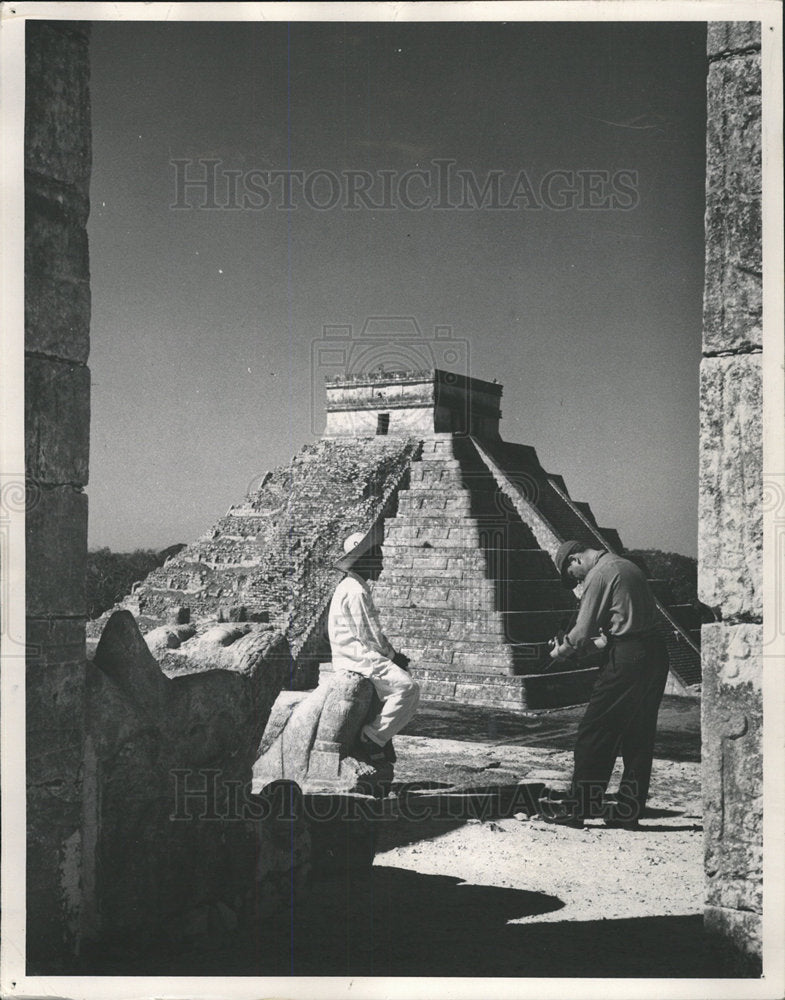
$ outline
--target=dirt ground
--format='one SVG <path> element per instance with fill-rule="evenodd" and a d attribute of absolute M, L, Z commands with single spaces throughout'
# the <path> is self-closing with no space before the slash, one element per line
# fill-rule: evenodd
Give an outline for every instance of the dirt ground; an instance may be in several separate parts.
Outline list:
<path fill-rule="evenodd" d="M 422 705 L 406 734 L 396 738 L 398 794 L 416 803 L 440 800 L 450 806 L 427 819 L 392 816 L 378 827 L 376 860 L 370 878 L 327 879 L 315 886 L 309 909 L 320 913 L 320 947 L 313 951 L 316 928 L 307 915 L 290 939 L 293 974 L 402 976 L 723 978 L 745 975 L 702 930 L 703 854 L 700 789 L 700 706 L 694 701 L 666 697 L 661 709 L 649 808 L 638 832 L 608 829 L 598 821 L 580 830 L 550 826 L 526 815 L 526 790 L 540 783 L 555 789 L 569 785 L 575 731 L 582 708 L 534 716 L 434 703 Z"/>
<path fill-rule="evenodd" d="M 606 829 L 598 820 L 579 830 L 548 825 L 533 817 L 539 788 L 565 788 L 570 779 L 572 746 L 581 708 L 533 716 L 441 704 L 423 704 L 408 731 L 394 740 L 398 755 L 394 792 L 370 824 L 341 824 L 340 852 L 351 863 L 375 836 L 376 858 L 372 868 L 338 868 L 314 878 L 305 898 L 292 902 L 289 921 L 222 951 L 165 957 L 159 971 L 146 957 L 147 973 L 248 976 L 737 978 L 751 973 L 734 965 L 720 944 L 704 935 L 702 921 L 703 889 L 699 703 L 670 697 L 662 705 L 649 808 L 639 831 Z M 413 983 L 411 997 L 431 995 Z"/>

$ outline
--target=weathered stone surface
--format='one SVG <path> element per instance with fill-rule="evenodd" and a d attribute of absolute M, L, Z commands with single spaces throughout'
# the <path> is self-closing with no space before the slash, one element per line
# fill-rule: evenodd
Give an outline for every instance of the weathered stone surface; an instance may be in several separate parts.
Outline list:
<path fill-rule="evenodd" d="M 170 679 L 163 674 L 129 612 L 120 610 L 110 617 L 88 670 L 88 714 L 93 773 L 87 776 L 101 789 L 90 824 L 95 831 L 96 852 L 93 872 L 96 895 L 96 935 L 126 949 L 149 941 L 219 945 L 228 941 L 229 929 L 261 912 L 280 913 L 285 880 L 298 885 L 306 875 L 310 846 L 306 834 L 297 833 L 295 859 L 289 841 L 282 847 L 280 816 L 262 815 L 250 799 L 251 769 L 271 704 L 284 678 L 283 660 L 263 664 L 260 657 L 235 657 L 235 670 L 202 668 Z M 280 651 L 279 636 L 267 636 L 264 648 Z"/>
<path fill-rule="evenodd" d="M 725 54 L 739 53 L 754 48 L 760 48 L 761 44 L 760 22 L 752 21 L 709 22 L 707 26 L 707 54 L 710 59 Z"/>
<path fill-rule="evenodd" d="M 748 350 L 761 345 L 762 329 L 761 197 L 761 94 L 759 53 L 712 63 L 708 79 L 707 169 L 706 190 L 706 277 L 704 291 L 704 353 Z"/>
<path fill-rule="evenodd" d="M 51 617 L 84 616 L 86 610 L 85 587 L 87 536 L 87 495 L 69 486 L 41 490 L 36 503 L 30 505 L 26 520 L 26 594 L 28 615 L 35 618 Z"/>
<path fill-rule="evenodd" d="M 81 364 L 86 362 L 89 351 L 89 329 L 91 309 L 91 299 L 89 283 L 86 279 L 74 280 L 26 273 L 24 294 L 25 308 L 25 346 L 27 351 L 46 355 Z"/>
<path fill-rule="evenodd" d="M 29 477 L 51 484 L 76 483 L 84 485 L 88 479 L 90 410 L 90 373 L 86 367 L 70 363 L 27 357 L 25 364 L 25 416 L 26 472 Z"/>
<path fill-rule="evenodd" d="M 169 649 L 176 649 L 180 647 L 183 641 L 195 636 L 195 627 L 188 625 L 177 625 L 169 626 L 165 625 L 155 629 L 145 635 L 145 641 L 152 654 L 158 659 Z"/>
<path fill-rule="evenodd" d="M 89 280 L 88 237 L 83 223 L 64 210 L 62 206 L 39 197 L 28 195 L 25 202 L 25 274 L 65 279 L 73 282 Z"/>
<path fill-rule="evenodd" d="M 28 734 L 34 733 L 38 736 L 49 734 L 52 738 L 45 741 L 38 754 L 32 756 L 27 766 L 37 768 L 45 758 L 56 760 L 55 742 L 62 746 L 69 742 L 80 754 L 84 722 L 85 665 L 83 656 L 79 662 L 28 663 L 26 670 L 26 729 Z M 56 741 L 53 737 L 55 732 L 59 734 Z"/>
<path fill-rule="evenodd" d="M 39 665 L 83 665 L 85 657 L 85 625 L 84 620 L 47 618 L 42 619 L 28 618 L 26 624 L 26 661 L 28 668 Z"/>
<path fill-rule="evenodd" d="M 753 953 L 760 948 L 760 924 L 762 909 L 762 811 L 763 801 L 762 768 L 762 626 L 756 624 L 728 625 L 718 623 L 704 626 L 702 632 L 704 672 L 702 712 L 705 863 L 707 878 L 707 926 L 728 933 L 735 944 Z"/>
<path fill-rule="evenodd" d="M 173 607 L 188 604 L 193 622 L 202 626 L 222 618 L 246 619 L 231 624 L 269 623 L 286 633 L 297 660 L 295 679 L 298 686 L 307 686 L 321 639 L 320 623 L 339 575 L 333 564 L 342 552 L 342 541 L 351 530 L 366 529 L 380 521 L 393 502 L 420 445 L 417 441 L 374 438 L 363 440 L 325 440 L 301 449 L 289 466 L 273 470 L 242 502 L 232 506 L 213 528 L 153 572 L 135 594 L 141 617 L 163 623 Z"/>
<path fill-rule="evenodd" d="M 69 486 L 49 488 L 49 484 L 86 482 L 89 399 L 85 368 L 61 380 L 55 371 L 28 359 L 26 395 L 26 435 L 28 483 L 32 497 L 27 509 L 27 610 L 28 614 L 27 713 L 27 973 L 63 971 L 79 947 L 90 884 L 85 877 L 85 829 L 82 824 L 85 793 L 84 720 L 84 636 L 87 497 Z M 83 365 L 87 358 L 90 303 L 86 231 L 91 143 L 90 130 L 88 26 L 73 22 L 29 21 L 26 30 L 25 185 L 26 218 L 25 249 L 25 350 Z"/>
<path fill-rule="evenodd" d="M 372 684 L 360 675 L 349 672 L 336 671 L 330 673 L 318 687 L 305 697 L 294 700 L 286 693 L 282 694 L 283 707 L 272 712 L 269 727 L 263 736 L 260 756 L 254 768 L 254 788 L 277 779 L 295 780 L 306 792 L 368 790 L 374 780 L 392 780 L 392 768 L 383 775 L 352 756 L 362 725 L 379 708 Z"/>
<path fill-rule="evenodd" d="M 719 611 L 724 619 L 760 618 L 762 614 L 762 411 L 761 354 L 704 359 L 701 366 L 701 441 L 699 487 L 699 600 Z"/>
<path fill-rule="evenodd" d="M 89 25 L 78 22 L 46 22 L 31 20 L 26 25 L 26 75 L 25 168 L 74 187 L 87 197 L 91 162 L 90 100 L 89 89 Z"/>
<path fill-rule="evenodd" d="M 762 936 L 762 925 L 758 914 L 735 909 L 726 909 L 715 906 L 707 906 L 704 911 L 704 926 L 709 933 L 718 935 L 726 945 L 730 945 L 738 955 L 745 956 L 751 960 L 750 965 L 739 969 L 739 973 L 746 977 L 756 977 L 761 975 Z"/>

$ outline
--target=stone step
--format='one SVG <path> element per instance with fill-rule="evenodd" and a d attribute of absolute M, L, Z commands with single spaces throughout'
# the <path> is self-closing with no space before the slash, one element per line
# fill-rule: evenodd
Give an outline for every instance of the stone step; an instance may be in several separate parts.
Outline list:
<path fill-rule="evenodd" d="M 444 436 L 430 437 L 423 440 L 421 452 L 422 458 L 427 459 L 431 457 L 451 457 L 478 458 L 475 448 L 471 440 L 464 436 L 458 436 L 447 432 Z"/>
<path fill-rule="evenodd" d="M 475 642 L 471 643 L 456 641 L 439 645 L 432 642 L 398 636 L 389 638 L 396 648 L 405 653 L 416 667 L 433 666 L 445 669 L 475 670 L 479 672 L 502 673 L 517 675 L 542 671 L 550 662 L 547 643 L 528 644 L 515 646 Z"/>
<path fill-rule="evenodd" d="M 457 702 L 462 704 L 495 707 L 529 712 L 585 703 L 588 699 L 597 676 L 597 669 L 573 670 L 514 676 L 466 672 L 435 667 L 418 667 L 412 669 L 412 676 L 419 682 L 422 698 L 426 700 Z"/>
<path fill-rule="evenodd" d="M 475 638 L 483 642 L 498 641 L 531 643 L 547 641 L 561 628 L 568 626 L 572 619 L 572 612 L 566 611 L 506 612 L 480 610 L 472 611 L 425 609 L 387 608 L 379 607 L 380 615 L 386 635 L 422 636 L 440 640 L 469 639 Z"/>
<path fill-rule="evenodd" d="M 492 490 L 497 486 L 494 479 L 487 471 L 468 469 L 463 468 L 460 464 L 450 465 L 434 462 L 413 463 L 410 470 L 409 489 L 416 490 L 420 487 L 430 489 L 441 488 L 451 491 L 457 488 L 481 489 Z"/>
<path fill-rule="evenodd" d="M 480 572 L 488 576 L 507 576 L 522 579 L 557 579 L 555 568 L 548 554 L 539 548 L 528 546 L 508 548 L 489 547 L 481 550 L 474 546 L 449 546 L 400 543 L 387 539 L 382 546 L 384 573 L 402 571 L 412 569 L 418 572 L 451 575 Z"/>
<path fill-rule="evenodd" d="M 459 490 L 448 494 L 442 490 L 402 490 L 398 496 L 398 516 L 414 517 L 425 516 L 460 516 L 493 515 L 503 517 L 509 516 L 509 505 L 505 506 L 499 491 L 484 490 L 480 491 Z"/>
<path fill-rule="evenodd" d="M 411 519 L 394 518 L 385 523 L 385 539 L 387 543 L 417 545 L 425 542 L 446 547 L 470 548 L 475 547 L 498 549 L 536 547 L 536 542 L 529 528 L 521 522 L 505 521 L 472 523 L 471 519 L 464 519 L 461 523 L 451 524 L 425 523 L 436 519 L 424 519 L 420 524 Z"/>
<path fill-rule="evenodd" d="M 561 609 L 573 609 L 578 606 L 574 595 L 555 580 L 526 581 L 509 579 L 493 580 L 478 578 L 471 580 L 453 580 L 442 577 L 411 575 L 407 578 L 392 578 L 385 572 L 374 587 L 374 599 L 378 606 L 395 607 L 420 607 L 454 609 L 486 608 L 492 610 L 547 611 Z"/>
<path fill-rule="evenodd" d="M 421 584 L 415 579 L 408 583 L 393 583 L 380 579 L 374 589 L 374 601 L 379 608 L 416 607 L 460 610 L 481 609 L 492 611 L 496 609 L 496 594 L 492 581 L 478 580 L 474 584 L 466 583 L 451 585 L 444 582 L 440 584 Z"/>

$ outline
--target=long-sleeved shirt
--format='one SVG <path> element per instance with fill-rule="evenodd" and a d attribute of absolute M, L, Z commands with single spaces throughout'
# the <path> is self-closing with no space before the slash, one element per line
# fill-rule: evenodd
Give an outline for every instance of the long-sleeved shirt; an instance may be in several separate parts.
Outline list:
<path fill-rule="evenodd" d="M 328 631 L 332 654 L 332 662 L 335 669 L 349 670 L 369 676 L 375 666 L 389 665 L 396 652 L 383 633 L 368 585 L 359 575 L 350 571 L 337 586 L 332 598 L 328 614 Z"/>
<path fill-rule="evenodd" d="M 586 576 L 576 623 L 565 638 L 576 648 L 580 648 L 599 633 L 601 628 L 609 636 L 640 635 L 650 635 L 654 633 L 656 624 L 656 606 L 652 592 L 642 571 L 631 561 L 610 553 L 602 553 Z"/>

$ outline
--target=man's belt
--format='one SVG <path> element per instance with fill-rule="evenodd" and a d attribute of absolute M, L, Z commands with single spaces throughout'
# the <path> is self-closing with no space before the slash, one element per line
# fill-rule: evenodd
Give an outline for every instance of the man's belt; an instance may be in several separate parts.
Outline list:
<path fill-rule="evenodd" d="M 612 634 L 608 636 L 609 640 L 612 644 L 616 644 L 631 641 L 641 641 L 656 638 L 659 634 L 655 631 L 645 631 L 647 632 L 628 633 L 624 633 L 620 635 Z"/>

